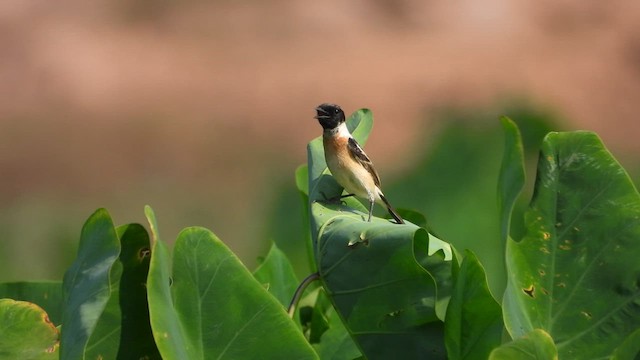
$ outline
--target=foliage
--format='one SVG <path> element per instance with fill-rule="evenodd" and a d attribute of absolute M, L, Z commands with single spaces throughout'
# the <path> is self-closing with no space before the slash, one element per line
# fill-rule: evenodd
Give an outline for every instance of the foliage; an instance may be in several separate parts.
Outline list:
<path fill-rule="evenodd" d="M 296 182 L 305 206 L 308 267 L 319 274 L 320 286 L 310 288 L 302 298 L 292 319 L 285 310 L 299 282 L 287 255 L 274 244 L 256 270 L 251 273 L 217 236 L 203 227 L 184 228 L 171 251 L 160 236 L 157 220 L 150 206 L 145 209 L 150 231 L 138 224 L 115 226 L 107 210 L 100 209 L 90 216 L 82 229 L 77 257 L 61 282 L 0 284 L 0 358 L 41 359 L 139 359 L 242 359 L 246 358 L 335 359 L 416 359 L 635 359 L 640 351 L 640 264 L 640 197 L 628 176 L 595 134 L 586 132 L 548 133 L 542 142 L 534 193 L 526 210 L 520 211 L 519 198 L 525 184 L 525 155 L 532 144 L 523 143 L 518 126 L 508 118 L 502 118 L 505 146 L 497 184 L 498 207 L 478 213 L 454 214 L 471 235 L 480 218 L 492 217 L 496 225 L 495 238 L 485 247 L 506 257 L 506 270 L 495 264 L 485 270 L 482 257 L 467 249 L 460 252 L 452 244 L 435 236 L 421 212 L 400 210 L 408 222 L 402 226 L 380 217 L 366 223 L 366 208 L 356 199 L 348 198 L 340 204 L 324 200 L 343 192 L 327 170 L 320 138 L 308 145 L 308 164 L 296 170 Z M 347 122 L 358 142 L 364 144 L 373 124 L 370 110 L 359 110 Z M 501 302 L 493 298 L 489 279 L 509 278 Z"/>

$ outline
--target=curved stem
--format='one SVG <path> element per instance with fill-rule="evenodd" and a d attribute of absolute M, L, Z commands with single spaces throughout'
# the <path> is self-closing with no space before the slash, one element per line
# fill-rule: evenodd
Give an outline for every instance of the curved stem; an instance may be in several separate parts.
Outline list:
<path fill-rule="evenodd" d="M 293 318 L 295 311 L 297 305 L 302 295 L 306 289 L 313 281 L 318 280 L 320 277 L 319 272 L 315 272 L 305 278 L 300 284 L 297 288 L 291 301 L 288 308 L 288 313 L 291 318 Z"/>

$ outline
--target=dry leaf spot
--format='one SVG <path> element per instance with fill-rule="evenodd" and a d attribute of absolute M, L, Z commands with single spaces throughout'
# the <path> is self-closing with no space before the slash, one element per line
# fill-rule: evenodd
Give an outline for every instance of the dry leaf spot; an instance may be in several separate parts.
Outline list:
<path fill-rule="evenodd" d="M 532 285 L 531 284 L 528 288 L 524 288 L 522 289 L 524 293 L 532 298 L 535 298 L 534 291 L 535 293 L 535 287 Z"/>
<path fill-rule="evenodd" d="M 54 353 L 57 349 L 59 346 L 59 342 L 56 342 L 54 345 L 46 349 L 45 352 L 50 353 Z"/>
<path fill-rule="evenodd" d="M 546 274 L 546 273 L 543 269 L 539 269 L 538 271 L 541 276 L 545 276 Z"/>
<path fill-rule="evenodd" d="M 581 311 L 581 313 L 583 316 L 589 320 L 591 320 L 592 316 L 592 314 L 588 312 L 584 311 Z"/>
<path fill-rule="evenodd" d="M 150 256 L 151 252 L 150 248 L 146 247 L 141 249 L 140 248 L 139 254 L 139 258 L 142 259 L 146 258 Z"/>
<path fill-rule="evenodd" d="M 53 325 L 48 316 L 49 315 L 45 313 L 45 314 L 42 315 L 43 321 L 46 323 L 51 324 Z"/>
<path fill-rule="evenodd" d="M 549 295 L 548 291 L 544 288 L 541 288 L 542 293 L 546 295 Z"/>

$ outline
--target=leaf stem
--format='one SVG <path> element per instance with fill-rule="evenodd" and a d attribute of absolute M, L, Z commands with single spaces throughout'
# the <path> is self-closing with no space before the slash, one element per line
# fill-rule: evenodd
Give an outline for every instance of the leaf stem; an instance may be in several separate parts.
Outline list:
<path fill-rule="evenodd" d="M 289 305 L 288 309 L 288 313 L 291 318 L 293 318 L 297 304 L 299 301 L 302 295 L 308 286 L 314 281 L 320 278 L 319 272 L 315 272 L 306 277 L 300 284 L 297 288 Z"/>

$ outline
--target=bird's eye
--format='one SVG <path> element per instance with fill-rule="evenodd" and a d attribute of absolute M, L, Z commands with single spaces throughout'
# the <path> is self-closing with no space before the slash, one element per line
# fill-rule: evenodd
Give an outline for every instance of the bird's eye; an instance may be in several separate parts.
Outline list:
<path fill-rule="evenodd" d="M 334 113 L 337 114 L 341 111 L 337 108 L 335 110 L 334 108 Z"/>

